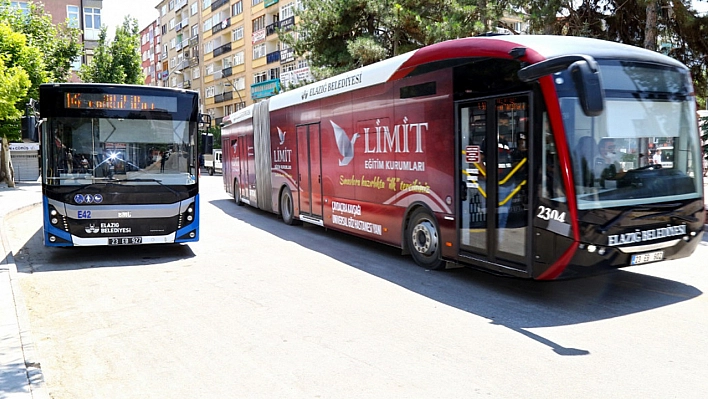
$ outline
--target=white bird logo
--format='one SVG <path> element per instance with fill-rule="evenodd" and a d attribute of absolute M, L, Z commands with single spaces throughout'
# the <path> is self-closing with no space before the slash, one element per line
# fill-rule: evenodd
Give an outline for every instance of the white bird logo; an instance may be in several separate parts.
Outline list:
<path fill-rule="evenodd" d="M 351 139 L 351 142 L 347 135 L 344 129 L 343 129 L 332 121 L 329 121 L 332 125 L 334 132 L 336 143 L 338 147 L 340 153 L 343 157 L 343 159 L 339 160 L 339 166 L 345 166 L 350 163 L 354 156 L 354 144 L 360 134 L 355 133 Z"/>
<path fill-rule="evenodd" d="M 278 126 L 277 128 L 279 137 L 279 145 L 283 145 L 284 144 L 286 132 L 281 130 Z"/>

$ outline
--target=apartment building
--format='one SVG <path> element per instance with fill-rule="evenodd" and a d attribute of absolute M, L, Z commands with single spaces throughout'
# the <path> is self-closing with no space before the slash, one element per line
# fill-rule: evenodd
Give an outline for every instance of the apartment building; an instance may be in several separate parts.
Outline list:
<path fill-rule="evenodd" d="M 143 73 L 146 85 L 156 86 L 161 85 L 162 71 L 162 63 L 160 62 L 162 49 L 161 42 L 161 29 L 156 20 L 140 31 L 141 49 L 140 47 Z"/>
<path fill-rule="evenodd" d="M 103 4 L 103 0 L 42 0 L 45 12 L 50 15 L 54 24 L 64 23 L 68 20 L 73 26 L 82 30 L 82 40 L 84 49 L 82 57 L 73 63 L 72 69 L 77 72 L 81 65 L 88 63 L 93 55 L 93 51 L 98 45 L 98 41 L 102 24 L 101 19 L 101 13 Z M 29 9 L 29 1 L 11 1 L 12 6 L 25 10 Z M 71 81 L 78 81 L 76 74 L 73 74 Z"/>
<path fill-rule="evenodd" d="M 160 13 L 158 24 L 160 28 L 162 49 L 160 57 L 161 64 L 155 67 L 165 86 L 189 88 L 200 91 L 202 111 L 211 115 L 217 124 L 225 116 L 252 103 L 260 101 L 278 93 L 287 85 L 310 78 L 309 69 L 304 61 L 296 59 L 292 50 L 285 47 L 279 40 L 276 29 L 288 30 L 295 26 L 295 9 L 301 6 L 301 0 L 163 0 L 156 7 Z"/>

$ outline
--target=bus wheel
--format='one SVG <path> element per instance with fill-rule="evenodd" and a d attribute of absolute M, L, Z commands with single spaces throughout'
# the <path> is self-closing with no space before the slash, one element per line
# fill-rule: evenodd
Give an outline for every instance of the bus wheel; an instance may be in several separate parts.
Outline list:
<path fill-rule="evenodd" d="M 208 168 L 208 174 L 211 176 L 213 176 L 215 171 L 214 168 Z"/>
<path fill-rule="evenodd" d="M 294 204 L 291 191 L 289 187 L 285 187 L 282 191 L 280 197 L 280 213 L 284 223 L 288 225 L 292 225 L 296 223 L 294 216 Z"/>
<path fill-rule="evenodd" d="M 441 258 L 441 249 L 437 224 L 435 218 L 431 216 L 429 212 L 421 207 L 413 212 L 410 218 L 406 233 L 407 246 L 415 262 L 420 266 L 433 270 L 439 269 L 443 267 L 444 263 Z"/>
<path fill-rule="evenodd" d="M 233 193 L 234 199 L 237 205 L 241 206 L 245 205 L 243 201 L 241 201 L 240 196 L 238 180 L 234 178 Z"/>

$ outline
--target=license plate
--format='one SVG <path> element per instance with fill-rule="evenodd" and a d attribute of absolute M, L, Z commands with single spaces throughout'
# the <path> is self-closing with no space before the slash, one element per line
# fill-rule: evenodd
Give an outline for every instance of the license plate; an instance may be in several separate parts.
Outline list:
<path fill-rule="evenodd" d="M 648 263 L 663 260 L 664 251 L 656 251 L 654 252 L 632 255 L 631 260 L 631 265 L 634 265 Z"/>
<path fill-rule="evenodd" d="M 108 245 L 128 245 L 141 244 L 142 242 L 142 237 L 119 237 L 117 238 L 108 238 Z"/>

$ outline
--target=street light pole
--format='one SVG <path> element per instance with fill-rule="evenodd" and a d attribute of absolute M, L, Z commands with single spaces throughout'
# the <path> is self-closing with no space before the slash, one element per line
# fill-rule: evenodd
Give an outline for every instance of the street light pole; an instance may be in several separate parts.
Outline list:
<path fill-rule="evenodd" d="M 224 77 L 228 82 L 224 84 L 225 86 L 227 85 L 232 87 L 232 90 L 236 92 L 239 98 L 240 104 L 243 104 L 245 107 L 245 103 L 240 95 L 239 91 L 238 91 L 233 83 L 228 77 Z"/>

